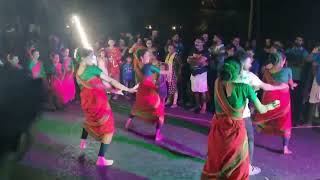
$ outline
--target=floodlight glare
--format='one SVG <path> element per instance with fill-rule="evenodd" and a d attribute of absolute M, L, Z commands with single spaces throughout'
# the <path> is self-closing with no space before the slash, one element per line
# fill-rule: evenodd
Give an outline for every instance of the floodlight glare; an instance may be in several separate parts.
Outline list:
<path fill-rule="evenodd" d="M 83 47 L 88 49 L 93 50 L 93 49 L 89 42 L 88 41 L 86 34 L 81 24 L 80 19 L 78 16 L 73 16 L 72 19 L 74 22 L 78 31 Z"/>

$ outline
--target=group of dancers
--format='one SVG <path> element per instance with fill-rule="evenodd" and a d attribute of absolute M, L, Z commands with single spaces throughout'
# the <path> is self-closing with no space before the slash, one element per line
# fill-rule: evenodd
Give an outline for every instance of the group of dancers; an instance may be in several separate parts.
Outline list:
<path fill-rule="evenodd" d="M 140 62 L 135 63 L 137 67 L 134 69 L 140 70 L 137 74 L 141 74 L 139 85 L 132 88 L 128 88 L 106 74 L 103 69 L 99 68 L 95 57 L 93 51 L 84 49 L 78 49 L 76 52 L 77 62 L 79 62 L 79 67 L 76 73 L 76 78 L 81 90 L 81 106 L 85 116 L 81 138 L 80 146 L 81 150 L 86 148 L 86 140 L 89 134 L 101 143 L 96 164 L 99 166 L 108 166 L 113 164 L 113 161 L 105 158 L 105 154 L 111 142 L 115 130 L 113 114 L 108 99 L 106 91 L 110 91 L 115 88 L 121 91 L 126 91 L 130 93 L 137 93 L 136 101 L 131 112 L 130 117 L 124 127 L 129 128 L 131 122 L 134 117 L 156 124 L 155 140 L 158 141 L 162 139 L 162 136 L 160 130 L 164 122 L 164 103 L 161 99 L 157 91 L 158 89 L 155 84 L 153 74 L 167 73 L 165 70 L 161 72 L 160 68 L 151 63 L 151 53 L 145 49 L 138 49 L 135 55 L 135 60 Z"/>
<path fill-rule="evenodd" d="M 75 99 L 76 93 L 76 87 L 74 79 L 74 74 L 75 68 L 72 57 L 69 56 L 69 48 L 61 49 L 61 53 L 53 53 L 50 55 L 51 61 L 49 69 L 46 74 L 45 67 L 43 62 L 39 60 L 40 54 L 38 50 L 32 48 L 29 52 L 30 59 L 28 63 L 28 69 L 31 73 L 32 77 L 35 79 L 39 78 L 43 79 L 49 92 L 48 104 L 48 108 L 53 110 L 61 108 L 65 105 L 71 102 Z M 15 67 L 20 67 L 18 62 Z M 61 62 L 60 57 L 63 57 Z M 49 77 L 46 77 L 48 73 Z"/>
<path fill-rule="evenodd" d="M 254 137 L 250 109 L 248 105 L 248 101 L 252 102 L 258 112 L 254 113 L 254 123 L 256 123 L 259 131 L 267 134 L 280 135 L 283 139 L 283 154 L 292 154 L 288 147 L 291 134 L 291 111 L 290 94 L 289 87 L 294 88 L 298 85 L 292 81 L 292 73 L 290 68 L 285 67 L 286 61 L 286 57 L 280 52 L 275 52 L 269 56 L 270 63 L 264 71 L 264 83 L 255 75 L 248 71 L 251 65 L 251 58 L 244 54 L 233 57 L 225 61 L 220 76 L 215 83 L 215 93 L 214 102 L 216 106 L 216 111 L 212 121 L 212 125 L 208 139 L 208 158 L 204 167 L 201 179 L 228 179 L 237 180 L 248 179 L 250 175 L 260 173 L 260 169 L 251 165 L 253 161 Z M 261 101 L 258 98 L 254 90 L 260 88 L 264 90 Z"/>
<path fill-rule="evenodd" d="M 252 61 L 250 56 L 243 52 L 225 60 L 219 76 L 215 82 L 214 101 L 216 109 L 208 139 L 208 157 L 203 170 L 201 179 L 248 179 L 249 175 L 253 168 L 258 168 L 251 165 L 253 160 L 254 139 L 252 121 L 257 125 L 259 131 L 269 134 L 280 135 L 283 139 L 283 154 L 292 154 L 288 147 L 291 133 L 291 109 L 289 88 L 294 88 L 298 85 L 292 81 L 292 73 L 290 68 L 285 67 L 286 57 L 280 52 L 275 52 L 269 56 L 270 63 L 265 67 L 263 81 L 249 71 Z M 164 113 L 165 101 L 160 97 L 154 75 L 168 74 L 168 70 L 160 68 L 152 63 L 152 53 L 144 48 L 138 48 L 134 50 L 134 68 L 139 84 L 132 88 L 128 88 L 109 76 L 102 67 L 98 66 L 98 61 L 93 51 L 79 48 L 75 53 L 77 68 L 75 76 L 81 90 L 81 105 L 85 118 L 82 131 L 80 146 L 82 150 L 86 148 L 86 140 L 89 135 L 101 143 L 96 164 L 100 166 L 109 166 L 113 164 L 113 160 L 105 158 L 105 154 L 111 142 L 115 131 L 113 115 L 106 92 L 115 89 L 132 93 L 136 93 L 136 100 L 124 128 L 129 128 L 134 118 L 155 124 L 156 128 L 154 139 L 160 142 L 162 138 L 161 129 L 164 123 Z M 256 110 L 251 120 L 249 101 L 253 103 Z M 257 97 L 255 90 L 264 89 L 261 101 Z"/>

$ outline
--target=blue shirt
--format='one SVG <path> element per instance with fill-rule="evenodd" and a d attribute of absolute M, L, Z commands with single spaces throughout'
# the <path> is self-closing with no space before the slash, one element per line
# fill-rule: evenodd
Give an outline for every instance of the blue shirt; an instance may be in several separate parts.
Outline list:
<path fill-rule="evenodd" d="M 302 47 L 294 47 L 292 48 L 287 50 L 286 53 L 289 66 L 290 67 L 292 68 L 293 78 L 295 80 L 301 80 L 301 74 L 306 72 L 301 72 L 302 68 L 302 64 L 304 59 L 308 56 L 308 53 L 306 49 Z"/>
<path fill-rule="evenodd" d="M 280 83 L 288 83 L 291 79 L 292 81 L 292 72 L 291 68 L 283 68 L 281 71 L 274 73 L 271 74 L 274 79 L 275 80 Z"/>
<path fill-rule="evenodd" d="M 123 80 L 128 81 L 133 80 L 134 76 L 134 72 L 133 65 L 128 63 L 127 63 L 123 65 L 122 68 L 122 76 Z"/>

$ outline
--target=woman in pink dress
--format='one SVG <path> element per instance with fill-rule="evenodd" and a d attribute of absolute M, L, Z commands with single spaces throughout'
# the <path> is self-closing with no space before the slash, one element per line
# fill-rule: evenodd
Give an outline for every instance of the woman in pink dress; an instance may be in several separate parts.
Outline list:
<path fill-rule="evenodd" d="M 51 90 L 53 94 L 56 99 L 55 105 L 57 105 L 57 106 L 64 103 L 65 97 L 64 75 L 62 68 L 62 64 L 60 63 L 60 59 L 59 54 L 53 53 L 51 56 L 52 64 L 50 74 L 50 84 Z"/>
<path fill-rule="evenodd" d="M 76 90 L 74 78 L 74 65 L 73 60 L 69 55 L 69 49 L 67 48 L 61 50 L 63 61 L 63 69 L 65 74 L 64 79 L 64 95 L 63 104 L 66 104 L 74 100 L 76 92 Z"/>
<path fill-rule="evenodd" d="M 29 71 L 30 71 L 33 78 L 33 79 L 37 79 L 39 78 L 44 80 L 46 79 L 46 75 L 44 67 L 42 63 L 39 59 L 40 55 L 39 51 L 33 48 L 31 50 L 30 48 L 29 54 L 30 58 L 28 66 Z"/>

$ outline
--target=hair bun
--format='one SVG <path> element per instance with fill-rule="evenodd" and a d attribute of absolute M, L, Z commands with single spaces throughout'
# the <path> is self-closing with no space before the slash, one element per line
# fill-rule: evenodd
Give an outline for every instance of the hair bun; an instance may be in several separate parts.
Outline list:
<path fill-rule="evenodd" d="M 239 62 L 235 60 L 231 59 L 233 60 L 228 60 L 228 61 L 224 63 L 223 68 L 220 74 L 222 80 L 227 81 L 232 81 L 237 79 L 239 75 L 240 71 L 240 67 L 241 67 Z"/>
<path fill-rule="evenodd" d="M 79 48 L 75 49 L 74 53 L 74 57 L 77 63 L 80 63 L 81 62 L 81 58 L 84 57 L 86 57 L 90 55 L 93 51 L 88 49 L 82 48 Z"/>

